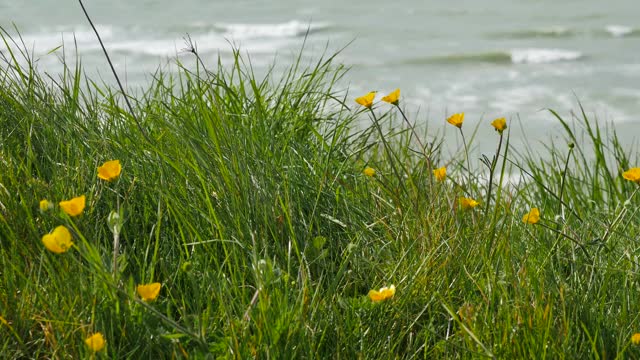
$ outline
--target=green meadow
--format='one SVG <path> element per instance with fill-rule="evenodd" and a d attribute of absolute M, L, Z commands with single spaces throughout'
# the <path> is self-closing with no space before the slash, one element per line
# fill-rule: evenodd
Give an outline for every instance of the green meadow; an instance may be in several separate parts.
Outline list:
<path fill-rule="evenodd" d="M 206 66 L 193 48 L 194 66 L 181 65 L 178 75 L 157 71 L 146 88 L 127 94 L 101 81 L 86 77 L 80 63 L 65 63 L 65 71 L 54 75 L 41 72 L 20 39 L 1 33 L 7 49 L 0 57 L 0 351 L 2 358 L 191 359 L 235 358 L 278 359 L 459 359 L 618 359 L 640 358 L 640 281 L 639 161 L 636 150 L 621 145 L 613 128 L 602 125 L 579 105 L 572 118 L 563 118 L 550 109 L 547 116 L 562 125 L 563 133 L 545 146 L 541 152 L 509 144 L 509 131 L 518 119 L 481 119 L 481 114 L 454 114 L 448 119 L 429 119 L 456 130 L 461 145 L 453 156 L 445 156 L 449 143 L 422 125 L 428 120 L 405 110 L 402 94 L 350 94 L 340 84 L 348 83 L 349 72 L 329 55 L 309 64 L 299 58 L 287 71 L 256 76 L 247 57 L 236 53 L 234 64 Z M 479 159 L 469 153 L 477 142 L 494 143 L 496 151 Z M 474 128 L 496 126 L 493 138 L 474 138 Z"/>

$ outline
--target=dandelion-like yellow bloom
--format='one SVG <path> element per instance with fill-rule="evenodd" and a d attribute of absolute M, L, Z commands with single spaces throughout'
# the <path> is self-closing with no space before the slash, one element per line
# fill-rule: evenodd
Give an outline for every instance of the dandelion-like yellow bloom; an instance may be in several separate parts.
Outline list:
<path fill-rule="evenodd" d="M 122 169 L 121 165 L 119 160 L 112 160 L 104 163 L 98 168 L 98 177 L 106 181 L 111 181 L 119 177 Z"/>
<path fill-rule="evenodd" d="M 42 241 L 44 245 L 49 251 L 59 254 L 66 252 L 70 248 L 72 247 L 73 243 L 71 240 L 71 234 L 66 227 L 61 225 L 55 228 L 53 232 L 47 234 L 42 237 Z"/>
<path fill-rule="evenodd" d="M 395 294 L 396 290 L 395 285 L 391 285 L 390 287 L 383 287 L 379 290 L 370 290 L 368 294 L 369 298 L 374 302 L 378 302 L 386 300 L 392 298 Z"/>
<path fill-rule="evenodd" d="M 53 204 L 48 201 L 49 200 L 44 199 L 39 202 L 39 208 L 41 212 L 44 212 L 52 208 L 53 208 Z"/>
<path fill-rule="evenodd" d="M 538 208 L 532 208 L 529 213 L 525 214 L 521 220 L 525 223 L 531 224 L 535 224 L 539 222 L 540 218 L 540 213 Z"/>
<path fill-rule="evenodd" d="M 631 338 L 631 342 L 635 345 L 640 345 L 640 333 L 634 333 Z"/>
<path fill-rule="evenodd" d="M 82 196 L 73 198 L 69 200 L 65 201 L 61 201 L 59 204 L 62 210 L 70 216 L 77 216 L 81 214 L 84 209 L 85 205 L 85 197 L 83 194 Z"/>
<path fill-rule="evenodd" d="M 97 332 L 85 339 L 85 343 L 90 350 L 94 352 L 98 352 L 105 348 L 106 342 L 103 335 L 99 332 Z"/>
<path fill-rule="evenodd" d="M 636 168 L 632 168 L 627 171 L 625 171 L 622 175 L 624 179 L 635 182 L 640 183 L 640 168 L 634 167 Z"/>
<path fill-rule="evenodd" d="M 447 117 L 447 122 L 459 128 L 461 128 L 463 124 L 464 118 L 464 113 L 456 113 L 458 114 L 454 114 L 448 118 Z"/>
<path fill-rule="evenodd" d="M 399 105 L 400 89 L 398 88 L 386 96 L 381 99 L 381 100 L 389 103 L 395 105 Z"/>
<path fill-rule="evenodd" d="M 363 174 L 369 177 L 373 177 L 376 173 L 375 169 L 371 168 L 372 167 L 368 167 L 363 170 Z"/>
<path fill-rule="evenodd" d="M 138 294 L 144 301 L 149 302 L 154 301 L 158 297 L 161 287 L 161 283 L 156 282 L 154 283 L 146 284 L 142 284 L 138 285 L 136 289 Z"/>
<path fill-rule="evenodd" d="M 443 166 L 443 167 L 438 168 L 433 170 L 433 173 L 435 177 L 438 181 L 444 181 L 446 178 L 446 167 Z"/>
<path fill-rule="evenodd" d="M 494 120 L 493 121 L 491 124 L 495 129 L 495 130 L 501 134 L 507 127 L 505 118 L 498 118 Z"/>
<path fill-rule="evenodd" d="M 460 197 L 462 198 L 459 198 L 459 203 L 462 208 L 466 210 L 469 209 L 471 209 L 479 205 L 479 202 L 473 199 L 464 197 Z"/>
<path fill-rule="evenodd" d="M 376 92 L 369 92 L 369 93 L 361 97 L 356 98 L 355 101 L 359 104 L 367 108 L 371 108 L 374 99 L 376 94 Z"/>

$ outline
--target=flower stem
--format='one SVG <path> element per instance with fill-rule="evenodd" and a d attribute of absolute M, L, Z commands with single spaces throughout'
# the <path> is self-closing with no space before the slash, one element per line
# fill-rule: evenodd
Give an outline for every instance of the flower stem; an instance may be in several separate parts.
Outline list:
<path fill-rule="evenodd" d="M 395 162 L 394 156 L 390 146 L 386 140 L 381 128 L 378 120 L 372 108 L 369 108 L 369 110 L 373 119 L 374 124 L 379 134 L 380 138 L 383 143 L 386 152 L 390 159 L 390 163 L 393 171 L 399 181 L 402 181 L 402 177 L 396 167 Z"/>
<path fill-rule="evenodd" d="M 587 258 L 591 257 L 585 246 L 576 239 L 574 237 L 570 236 L 564 232 L 558 230 L 542 223 L 541 222 L 537 224 L 537 225 L 541 226 L 558 234 L 561 236 L 566 238 L 570 240 L 575 244 L 583 251 Z M 555 247 L 556 244 L 557 246 L 557 241 L 552 248 L 551 253 Z"/>
<path fill-rule="evenodd" d="M 501 150 L 501 148 L 503 141 L 503 134 L 504 133 L 500 132 L 500 137 L 497 149 L 496 154 L 493 158 L 489 170 L 489 182 L 487 194 L 487 198 L 485 206 L 485 214 L 488 214 L 490 202 L 491 198 L 494 173 Z"/>
<path fill-rule="evenodd" d="M 618 223 L 622 220 L 623 215 L 625 214 L 627 210 L 624 204 L 622 209 L 611 224 L 605 231 L 602 238 L 602 243 L 606 243 L 607 240 L 613 231 L 614 228 L 617 227 Z M 639 185 L 634 191 L 626 202 L 631 200 L 640 189 Z"/>
<path fill-rule="evenodd" d="M 467 164 L 468 178 L 468 182 L 467 186 L 470 187 L 472 183 L 471 178 L 471 171 L 469 155 L 468 149 L 465 137 L 461 127 L 459 129 L 461 134 L 465 151 L 465 156 Z M 470 195 L 470 190 L 468 192 Z"/>
<path fill-rule="evenodd" d="M 400 113 L 410 130 L 411 130 L 412 134 L 416 139 L 421 149 L 421 151 L 426 161 L 430 188 L 433 188 L 433 179 L 431 175 L 433 169 L 430 157 L 426 152 L 426 148 L 424 144 L 420 139 L 415 129 L 415 125 L 411 124 L 406 116 L 404 112 L 398 104 L 394 104 Z"/>

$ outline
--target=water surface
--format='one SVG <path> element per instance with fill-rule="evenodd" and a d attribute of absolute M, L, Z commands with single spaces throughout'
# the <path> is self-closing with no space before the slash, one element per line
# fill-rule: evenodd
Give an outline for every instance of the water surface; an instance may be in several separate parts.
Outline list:
<path fill-rule="evenodd" d="M 260 1 L 150 0 L 142 1 L 95 0 L 85 2 L 120 72 L 124 73 L 129 87 L 142 86 L 149 80 L 148 74 L 161 66 L 170 71 L 176 70 L 169 65 L 175 56 L 188 64 L 191 55 L 183 52 L 186 33 L 195 41 L 202 56 L 213 66 L 218 56 L 229 61 L 234 44 L 250 55 L 252 64 L 258 72 L 266 70 L 277 59 L 278 65 L 292 62 L 306 38 L 305 60 L 315 59 L 325 51 L 333 52 L 352 42 L 337 58 L 351 68 L 344 86 L 354 97 L 370 90 L 390 91 L 398 87 L 402 89 L 404 103 L 421 124 L 445 133 L 452 142 L 457 140 L 454 129 L 444 126 L 444 118 L 454 112 L 466 112 L 468 129 L 482 120 L 477 143 L 478 152 L 491 151 L 494 145 L 489 122 L 496 117 L 506 117 L 511 120 L 514 140 L 545 141 L 561 128 L 544 108 L 553 108 L 565 117 L 577 108 L 577 99 L 583 103 L 589 115 L 614 124 L 624 143 L 631 144 L 640 128 L 640 22 L 637 15 L 640 7 L 634 0 L 604 2 L 596 0 L 518 0 L 385 1 L 373 0 L 362 2 L 327 0 L 323 1 L 295 0 Z M 58 57 L 62 51 L 46 54 L 64 42 L 69 53 L 75 40 L 86 71 L 112 81 L 104 59 L 77 2 L 0 0 L 0 25 L 7 28 L 17 27 L 38 60 L 40 68 L 53 73 L 59 70 Z"/>

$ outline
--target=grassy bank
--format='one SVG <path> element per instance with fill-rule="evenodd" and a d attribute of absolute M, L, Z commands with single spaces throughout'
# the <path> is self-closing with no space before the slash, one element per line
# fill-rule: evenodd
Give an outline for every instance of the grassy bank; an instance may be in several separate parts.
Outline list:
<path fill-rule="evenodd" d="M 84 77 L 77 63 L 58 76 L 43 75 L 13 41 L 5 36 L 9 51 L 4 51 L 0 79 L 0 353 L 9 358 L 337 358 L 640 358 L 631 336 L 640 331 L 639 246 L 638 184 L 624 179 L 621 173 L 639 164 L 637 154 L 623 150 L 615 136 L 581 113 L 572 119 L 560 119 L 566 141 L 549 145 L 544 154 L 510 147 L 507 129 L 481 141 L 495 143 L 497 151 L 480 162 L 467 158 L 464 148 L 452 159 L 441 158 L 442 140 L 411 126 L 417 119 L 404 119 L 402 97 L 398 107 L 377 98 L 370 109 L 353 101 L 357 97 L 334 86 L 346 71 L 328 57 L 308 66 L 298 63 L 282 76 L 257 78 L 239 55 L 232 66 L 182 68 L 175 77 L 158 72 L 145 91 L 130 99 L 135 113 L 129 111 L 120 92 Z M 46 249 L 42 238 L 61 225 L 70 230 L 72 246 L 59 254 Z M 58 203 L 84 195 L 87 203 L 79 215 L 71 216 Z M 122 168 L 116 176 L 98 177 L 98 167 L 110 160 L 119 160 Z M 397 291 L 388 299 L 373 302 L 369 291 L 394 285 Z M 478 116 L 468 113 L 459 135 L 469 141 Z M 160 293 L 143 300 L 137 285 L 161 283 Z M 95 353 L 85 341 L 99 332 L 107 345 Z M 480 204 L 465 210 L 461 197 L 475 199 Z M 540 211 L 539 222 L 533 215 L 522 220 L 534 207 Z M 446 166 L 446 176 L 434 176 L 433 170 Z"/>

